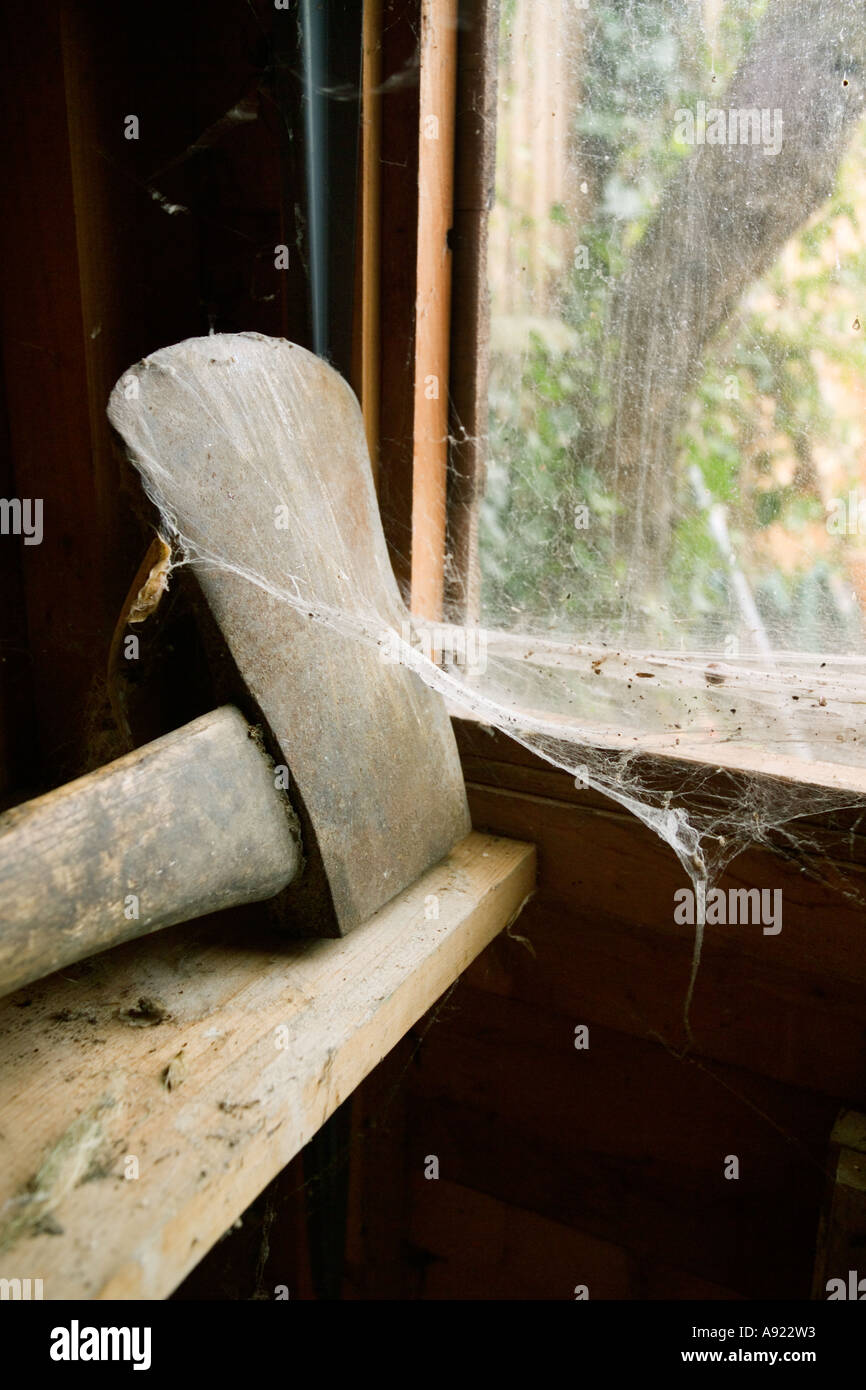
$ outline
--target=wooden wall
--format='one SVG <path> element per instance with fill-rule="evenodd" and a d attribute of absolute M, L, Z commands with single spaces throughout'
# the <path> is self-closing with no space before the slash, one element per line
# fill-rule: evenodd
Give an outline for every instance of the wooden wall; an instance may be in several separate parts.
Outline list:
<path fill-rule="evenodd" d="M 4 8 L 2 36 L 7 63 L 2 92 L 4 209 L 0 239 L 0 352 L 0 479 L 2 495 L 44 499 L 44 541 L 28 548 L 15 537 L 0 537 L 0 698 L 0 792 L 10 799 L 65 780 L 117 753 L 105 694 L 105 667 L 113 626 L 146 547 L 147 525 L 138 490 L 115 453 L 104 413 L 109 391 L 125 369 L 147 353 L 185 337 L 216 331 L 256 330 L 307 341 L 306 288 L 294 221 L 286 216 L 303 194 L 289 146 L 292 101 L 282 54 L 292 16 L 263 2 L 241 7 L 226 0 L 180 6 L 158 0 L 138 12 L 85 0 L 35 0 L 31 6 Z M 287 241 L 292 249 L 289 272 L 275 269 L 274 246 Z M 129 115 L 139 121 L 138 139 L 126 139 Z"/>
<path fill-rule="evenodd" d="M 672 853 L 631 817 L 498 735 L 466 725 L 459 730 L 475 825 L 538 843 L 540 855 L 539 891 L 517 922 L 466 973 L 454 991 L 362 1089 L 353 1161 L 355 1219 L 347 1260 L 348 1297 L 571 1299 L 581 1283 L 593 1299 L 808 1298 L 832 1124 L 842 1102 L 862 1106 L 866 1090 L 866 961 L 862 899 L 866 843 L 854 825 L 837 825 L 834 854 L 854 899 L 820 884 L 787 856 L 759 850 L 737 859 L 722 886 L 774 885 L 783 891 L 783 931 L 775 938 L 748 927 L 709 928 L 692 1012 L 693 1046 L 686 1052 L 682 1013 L 692 954 L 692 931 L 673 923 L 673 892 L 683 881 Z M 589 1049 L 574 1048 L 575 1027 L 589 1025 Z M 740 1179 L 723 1176 L 728 1155 L 739 1157 Z M 430 1155 L 439 1159 L 439 1180 L 424 1177 Z"/>

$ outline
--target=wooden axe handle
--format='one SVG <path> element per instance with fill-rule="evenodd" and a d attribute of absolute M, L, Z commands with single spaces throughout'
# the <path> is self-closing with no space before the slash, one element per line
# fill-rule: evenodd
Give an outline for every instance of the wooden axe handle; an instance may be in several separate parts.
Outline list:
<path fill-rule="evenodd" d="M 255 740 L 253 731 L 238 710 L 227 705 L 65 786 L 0 815 L 0 994 L 125 940 L 217 910 L 263 900 L 275 895 L 294 878 L 302 862 L 299 838 L 287 796 L 276 787 L 273 768 Z"/>

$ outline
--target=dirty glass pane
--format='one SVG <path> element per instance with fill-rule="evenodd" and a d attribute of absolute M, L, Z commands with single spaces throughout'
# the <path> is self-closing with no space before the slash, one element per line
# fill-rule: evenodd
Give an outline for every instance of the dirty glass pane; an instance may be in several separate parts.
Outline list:
<path fill-rule="evenodd" d="M 861 680 L 866 592 L 866 139 L 863 74 L 866 63 L 866 7 L 861 0 L 705 0 L 503 0 L 500 37 L 496 199 L 491 221 L 489 268 L 492 321 L 488 478 L 481 521 L 482 621 L 489 626 L 595 644 L 600 650 L 695 654 L 733 669 L 814 678 L 825 658 L 844 685 Z M 838 727 L 816 736 L 811 724 L 784 735 L 795 749 L 815 737 L 849 744 L 842 756 L 850 756 L 850 734 Z M 713 717 L 738 732 L 736 701 Z"/>

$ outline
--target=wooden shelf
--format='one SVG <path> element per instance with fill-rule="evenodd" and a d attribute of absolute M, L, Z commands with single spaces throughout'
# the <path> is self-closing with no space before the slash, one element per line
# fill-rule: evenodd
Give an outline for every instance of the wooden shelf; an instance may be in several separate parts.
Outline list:
<path fill-rule="evenodd" d="M 132 942 L 0 1000 L 0 1277 L 42 1279 L 45 1299 L 157 1299 L 167 1296 L 328 1117 L 500 930 L 512 921 L 535 886 L 535 850 L 529 845 L 473 832 L 438 865 L 358 930 L 341 940 L 282 941 L 257 929 L 242 942 L 214 919 Z"/>

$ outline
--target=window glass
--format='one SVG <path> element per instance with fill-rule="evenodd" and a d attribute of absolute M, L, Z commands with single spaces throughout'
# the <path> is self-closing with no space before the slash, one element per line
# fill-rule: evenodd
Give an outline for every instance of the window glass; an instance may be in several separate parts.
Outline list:
<path fill-rule="evenodd" d="M 817 690 L 811 712 L 785 710 L 780 742 L 802 756 L 859 761 L 852 692 L 862 688 L 866 581 L 866 124 L 863 120 L 866 10 L 861 0 L 758 0 L 503 0 L 500 31 L 496 190 L 488 250 L 491 312 L 490 435 L 481 523 L 482 622 L 489 628 L 592 647 L 591 658 L 622 669 L 615 687 L 585 691 L 592 666 L 579 666 L 570 690 L 581 718 L 615 720 L 634 707 L 636 685 L 698 692 L 685 703 L 641 695 L 646 729 L 670 731 L 679 722 L 726 737 L 759 739 L 768 702 L 790 701 L 795 680 Z M 642 678 L 624 653 L 655 653 L 660 665 Z M 731 684 L 746 691 L 742 707 L 726 697 Z"/>

